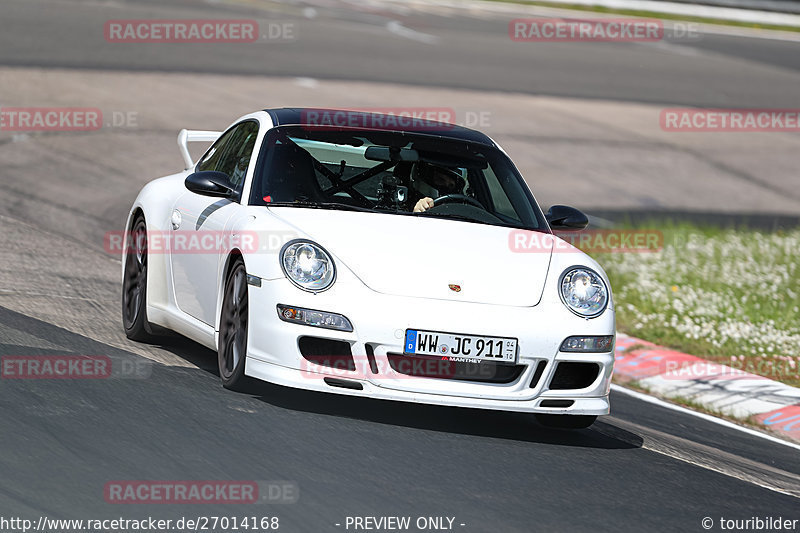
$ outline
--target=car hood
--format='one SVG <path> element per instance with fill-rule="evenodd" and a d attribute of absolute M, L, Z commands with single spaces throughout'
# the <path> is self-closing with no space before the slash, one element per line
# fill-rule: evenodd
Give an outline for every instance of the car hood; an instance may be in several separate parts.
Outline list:
<path fill-rule="evenodd" d="M 422 216 L 412 216 L 291 207 L 271 207 L 270 211 L 287 223 L 306 234 L 332 254 L 337 262 L 342 262 L 368 287 L 376 292 L 393 295 L 512 306 L 534 306 L 540 301 L 548 270 L 552 251 L 552 241 L 535 253 L 518 253 L 511 250 L 511 236 L 521 231 L 515 229 Z"/>

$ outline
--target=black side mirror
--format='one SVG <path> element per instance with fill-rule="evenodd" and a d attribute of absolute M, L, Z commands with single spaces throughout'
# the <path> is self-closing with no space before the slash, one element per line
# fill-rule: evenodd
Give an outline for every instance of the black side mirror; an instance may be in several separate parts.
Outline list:
<path fill-rule="evenodd" d="M 205 196 L 229 198 L 234 197 L 237 193 L 235 187 L 227 174 L 217 171 L 201 171 L 190 174 L 186 179 L 185 184 L 186 188 L 191 191 Z"/>
<path fill-rule="evenodd" d="M 554 205 L 548 211 L 545 216 L 552 229 L 565 230 L 580 230 L 586 228 L 589 222 L 587 216 L 577 209 L 562 205 Z"/>

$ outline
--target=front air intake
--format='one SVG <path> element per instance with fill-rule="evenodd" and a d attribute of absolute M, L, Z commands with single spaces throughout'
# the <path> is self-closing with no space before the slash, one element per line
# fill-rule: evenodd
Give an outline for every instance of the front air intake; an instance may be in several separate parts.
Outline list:
<path fill-rule="evenodd" d="M 508 384 L 516 381 L 525 369 L 525 365 L 506 365 L 486 362 L 476 363 L 457 362 L 435 357 L 422 356 L 418 357 L 392 353 L 387 354 L 391 368 L 396 372 L 413 377 L 468 381 L 483 383 Z"/>
<path fill-rule="evenodd" d="M 303 336 L 298 339 L 298 345 L 301 355 L 308 361 L 314 364 L 339 370 L 354 371 L 356 368 L 353 359 L 350 345 L 348 342 L 309 336 Z"/>
<path fill-rule="evenodd" d="M 582 389 L 588 387 L 595 381 L 598 376 L 600 371 L 600 367 L 597 363 L 575 362 L 558 362 L 552 379 L 549 388 L 552 390 L 563 390 Z"/>

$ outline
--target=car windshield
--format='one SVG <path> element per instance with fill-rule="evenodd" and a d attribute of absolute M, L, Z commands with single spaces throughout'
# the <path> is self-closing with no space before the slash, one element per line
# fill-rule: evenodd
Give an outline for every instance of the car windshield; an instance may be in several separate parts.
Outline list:
<path fill-rule="evenodd" d="M 546 230 L 542 214 L 522 179 L 508 158 L 496 148 L 478 143 L 447 139 L 440 136 L 389 131 L 340 129 L 299 126 L 285 126 L 272 129 L 265 139 L 249 200 L 251 205 L 294 206 L 356 210 L 406 215 L 440 217 L 493 225 Z"/>

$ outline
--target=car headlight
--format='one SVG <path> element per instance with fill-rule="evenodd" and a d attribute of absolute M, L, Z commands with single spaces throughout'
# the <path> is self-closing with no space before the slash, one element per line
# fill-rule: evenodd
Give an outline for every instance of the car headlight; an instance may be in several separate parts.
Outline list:
<path fill-rule="evenodd" d="M 562 301 L 569 310 L 582 317 L 589 318 L 598 316 L 604 311 L 608 303 L 609 293 L 606 285 L 600 276 L 590 268 L 584 267 L 570 267 L 562 274 L 559 285 L 559 291 Z"/>
<path fill-rule="evenodd" d="M 569 337 L 562 342 L 560 349 L 563 352 L 586 353 L 605 353 L 611 351 L 614 344 L 614 335 L 606 336 L 573 336 Z"/>
<path fill-rule="evenodd" d="M 280 260 L 283 271 L 287 278 L 299 288 L 312 292 L 320 292 L 329 288 L 335 282 L 335 265 L 328 253 L 320 246 L 310 241 L 299 240 L 286 243 L 280 252 Z"/>
<path fill-rule="evenodd" d="M 346 317 L 341 314 L 314 310 L 278 304 L 277 307 L 279 318 L 287 322 L 296 323 L 316 327 L 352 332 L 353 328 L 351 323 Z"/>

